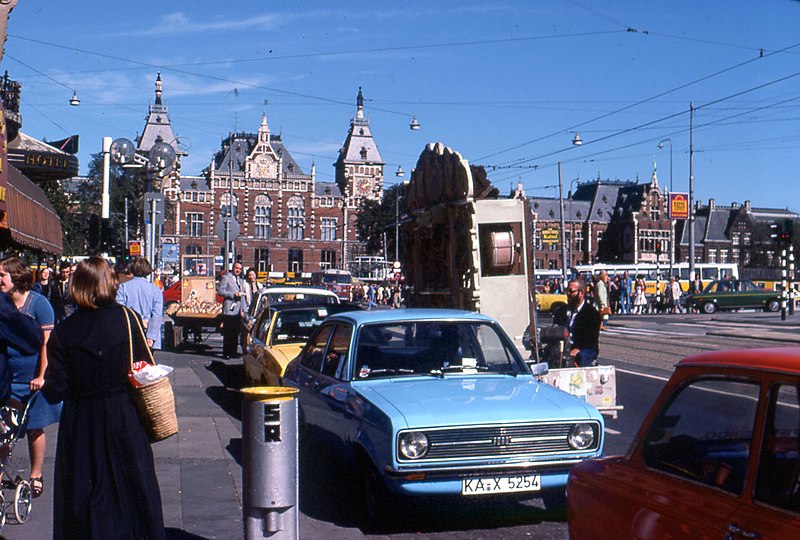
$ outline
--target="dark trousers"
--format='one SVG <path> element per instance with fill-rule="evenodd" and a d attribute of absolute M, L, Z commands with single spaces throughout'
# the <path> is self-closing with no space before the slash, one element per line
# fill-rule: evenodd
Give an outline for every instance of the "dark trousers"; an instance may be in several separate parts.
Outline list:
<path fill-rule="evenodd" d="M 234 315 L 223 315 L 223 356 L 232 356 L 236 355 L 240 338 L 242 319 L 240 314 Z"/>

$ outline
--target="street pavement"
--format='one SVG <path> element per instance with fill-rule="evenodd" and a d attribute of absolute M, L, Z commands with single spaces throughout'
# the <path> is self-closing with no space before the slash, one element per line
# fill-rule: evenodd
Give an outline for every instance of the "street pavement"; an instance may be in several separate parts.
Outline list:
<path fill-rule="evenodd" d="M 242 538 L 241 409 L 241 360 L 221 360 L 221 339 L 212 335 L 205 345 L 194 347 L 184 353 L 156 352 L 156 362 L 175 367 L 173 382 L 179 426 L 178 435 L 153 445 L 168 538 L 185 540 L 204 539 L 231 539 Z M 52 537 L 52 495 L 53 467 L 58 427 L 54 425 L 46 430 L 48 447 L 44 473 L 45 491 L 41 497 L 34 500 L 31 514 L 27 524 L 14 523 L 13 507 L 7 502 L 6 511 L 9 517 L 1 538 L 32 540 Z M 10 477 L 29 474 L 27 444 L 22 439 L 15 448 L 8 469 Z M 7 501 L 13 500 L 13 491 L 3 490 Z"/>
<path fill-rule="evenodd" d="M 239 390 L 245 383 L 240 359 L 222 360 L 221 355 L 221 337 L 211 334 L 201 345 L 189 344 L 184 352 L 157 352 L 156 361 L 174 367 L 173 382 L 179 426 L 179 435 L 153 445 L 162 498 L 167 537 L 174 540 L 223 539 L 242 539 L 241 397 Z M 57 429 L 55 425 L 47 428 L 48 453 L 44 471 L 45 491 L 41 498 L 35 499 L 29 521 L 23 525 L 15 523 L 12 505 L 13 491 L 4 490 L 8 520 L 0 537 L 8 539 L 44 539 L 52 536 L 52 481 Z M 705 333 L 736 336 L 747 335 L 776 341 L 776 345 L 788 345 L 800 343 L 797 321 L 776 321 L 774 316 L 754 314 L 737 322 L 718 321 L 716 317 L 684 316 L 688 320 L 705 327 Z M 300 514 L 300 538 L 327 538 L 334 534 L 337 539 L 365 538 L 363 534 L 351 521 L 326 513 L 339 514 L 335 507 L 312 513 L 313 517 Z M 26 442 L 22 439 L 15 448 L 7 468 L 9 476 L 28 475 L 28 455 Z M 614 317 L 612 327 L 637 326 L 637 317 Z M 668 318 L 678 322 L 680 315 Z M 334 485 L 321 488 L 337 490 Z"/>

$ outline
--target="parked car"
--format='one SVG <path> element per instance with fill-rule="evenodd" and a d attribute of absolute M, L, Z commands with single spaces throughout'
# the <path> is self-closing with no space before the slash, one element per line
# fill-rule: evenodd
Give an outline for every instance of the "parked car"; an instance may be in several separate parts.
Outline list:
<path fill-rule="evenodd" d="M 352 312 L 327 317 L 285 372 L 283 384 L 297 388 L 302 437 L 314 432 L 333 444 L 333 454 L 352 466 L 362 485 L 364 516 L 367 524 L 376 525 L 393 511 L 397 495 L 429 495 L 462 497 L 521 496 L 542 497 L 549 506 L 562 504 L 569 466 L 602 453 L 604 435 L 602 414 L 584 401 L 537 380 L 509 337 L 491 317 L 469 312 L 425 308 Z"/>
<path fill-rule="evenodd" d="M 665 538 L 797 538 L 800 524 L 800 351 L 796 348 L 710 352 L 682 360 L 654 404 L 625 455 L 586 461 L 572 467 L 567 490 L 570 539 Z"/>
<path fill-rule="evenodd" d="M 536 291 L 535 296 L 537 309 L 543 313 L 549 313 L 554 309 L 558 309 L 560 305 L 566 308 L 567 304 L 567 298 L 566 294 L 560 293 L 545 293 Z"/>
<path fill-rule="evenodd" d="M 329 314 L 362 309 L 358 304 L 348 303 L 318 305 L 287 302 L 272 304 L 262 310 L 251 330 L 248 348 L 243 357 L 243 362 L 246 376 L 252 382 L 274 386 L 280 385 L 285 368 L 292 359 L 296 357 L 312 333 Z"/>
<path fill-rule="evenodd" d="M 334 293 L 324 288 L 318 287 L 286 286 L 275 286 L 271 287 L 265 287 L 258 291 L 250 305 L 248 313 L 253 318 L 258 316 L 265 306 L 283 303 L 301 303 L 318 305 L 335 304 L 341 303 L 339 297 Z"/>
<path fill-rule="evenodd" d="M 780 291 L 770 291 L 757 287 L 752 281 L 744 279 L 724 279 L 713 281 L 705 287 L 702 293 L 689 295 L 686 302 L 688 306 L 709 314 L 724 309 L 753 308 L 774 312 L 780 310 Z"/>

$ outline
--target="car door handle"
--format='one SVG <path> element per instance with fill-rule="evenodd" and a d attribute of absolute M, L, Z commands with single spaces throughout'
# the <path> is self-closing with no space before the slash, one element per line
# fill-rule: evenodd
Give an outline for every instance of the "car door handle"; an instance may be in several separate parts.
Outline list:
<path fill-rule="evenodd" d="M 737 524 L 730 523 L 728 526 L 728 534 L 726 537 L 727 540 L 732 540 L 737 537 L 742 538 L 754 539 L 758 539 L 762 538 L 761 534 L 756 532 L 747 530 L 736 525 Z"/>

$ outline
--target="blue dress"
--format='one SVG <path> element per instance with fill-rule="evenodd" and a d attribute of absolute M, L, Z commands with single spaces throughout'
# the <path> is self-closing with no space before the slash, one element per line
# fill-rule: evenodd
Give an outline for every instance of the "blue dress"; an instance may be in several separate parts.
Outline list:
<path fill-rule="evenodd" d="M 36 375 L 40 352 L 30 355 L 23 355 L 16 348 L 8 347 L 8 359 L 12 374 L 12 397 L 23 402 L 28 399 L 31 393 L 29 383 Z M 20 311 L 36 320 L 44 331 L 52 331 L 54 327 L 54 312 L 48 300 L 42 295 L 34 291 L 29 291 L 28 296 Z M 37 398 L 30 408 L 27 429 L 42 429 L 47 426 L 58 422 L 60 418 L 62 403 L 51 404 L 42 398 Z"/>

